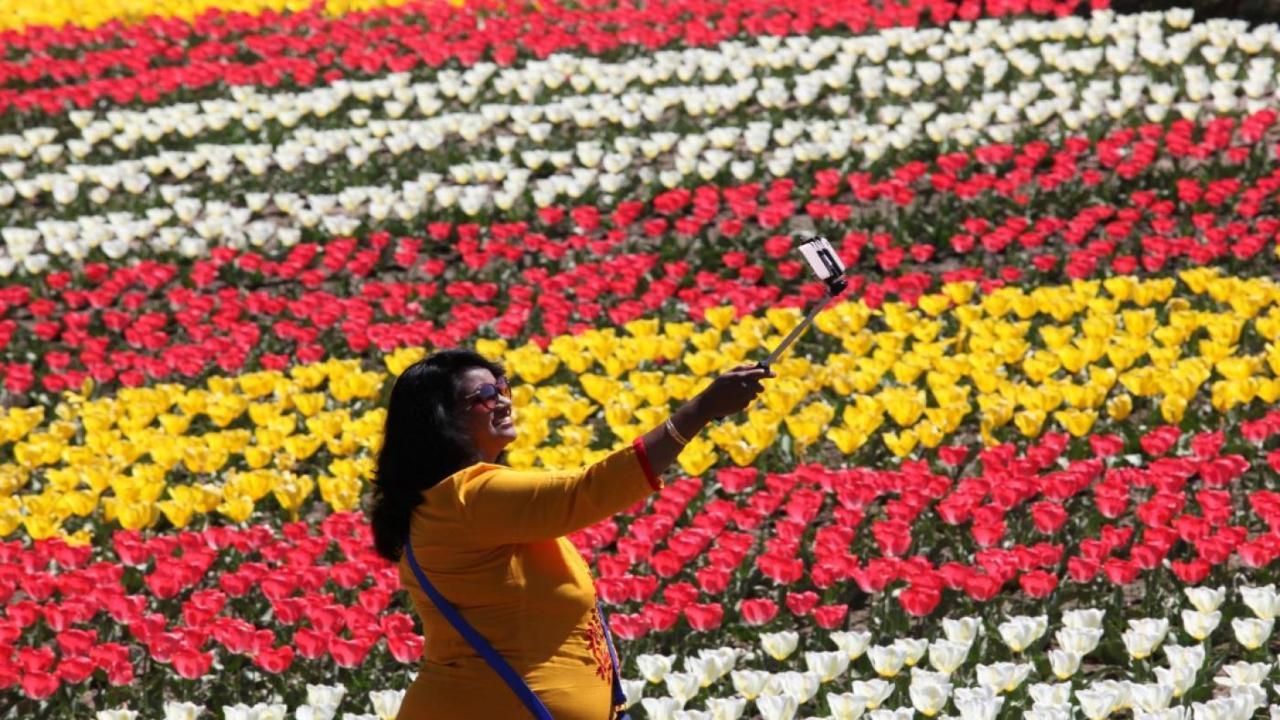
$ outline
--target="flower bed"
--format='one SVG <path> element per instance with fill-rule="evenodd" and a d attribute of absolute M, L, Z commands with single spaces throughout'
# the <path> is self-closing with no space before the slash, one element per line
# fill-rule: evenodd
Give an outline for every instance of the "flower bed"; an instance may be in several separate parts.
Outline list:
<path fill-rule="evenodd" d="M 462 343 L 502 362 L 512 380 L 519 435 L 506 456 L 514 468 L 585 466 L 654 426 L 724 369 L 765 356 L 825 291 L 792 255 L 797 230 L 825 233 L 850 269 L 850 288 L 773 367 L 777 374 L 754 406 L 699 433 L 660 494 L 569 538 L 592 567 L 619 647 L 631 713 L 650 718 L 1245 718 L 1280 713 L 1275 681 L 1276 560 L 1280 558 L 1280 316 L 1276 29 L 1170 13 L 1073 15 L 1080 3 L 767 4 L 724 3 L 409 6 L 146 19 L 134 25 L 9 30 L 0 62 L 0 393 L 0 716 L 392 718 L 422 656 L 422 639 L 394 568 L 375 556 L 360 505 L 372 476 L 389 382 L 431 349 Z"/>

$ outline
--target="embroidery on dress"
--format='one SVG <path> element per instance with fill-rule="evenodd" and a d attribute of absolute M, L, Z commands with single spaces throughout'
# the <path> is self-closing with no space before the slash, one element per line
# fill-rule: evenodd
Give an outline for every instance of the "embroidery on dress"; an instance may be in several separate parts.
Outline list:
<path fill-rule="evenodd" d="M 597 609 L 593 608 L 589 617 L 586 630 L 588 647 L 597 664 L 597 675 L 608 684 L 612 684 L 612 665 L 606 640 Z"/>

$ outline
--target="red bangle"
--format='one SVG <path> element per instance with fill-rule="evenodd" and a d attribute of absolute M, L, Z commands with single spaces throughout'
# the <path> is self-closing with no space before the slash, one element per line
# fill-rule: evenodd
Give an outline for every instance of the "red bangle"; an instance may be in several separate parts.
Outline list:
<path fill-rule="evenodd" d="M 638 437 L 634 439 L 632 444 L 637 454 L 637 458 L 648 481 L 653 490 L 661 490 L 664 486 L 663 481 L 657 477 L 653 470 L 641 437 Z"/>

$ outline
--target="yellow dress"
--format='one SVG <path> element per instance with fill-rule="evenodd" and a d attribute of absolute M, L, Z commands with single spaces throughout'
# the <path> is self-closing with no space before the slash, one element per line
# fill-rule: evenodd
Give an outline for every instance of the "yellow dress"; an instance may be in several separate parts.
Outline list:
<path fill-rule="evenodd" d="M 566 471 L 528 471 L 482 462 L 455 473 L 427 491 L 410 519 L 410 541 L 415 557 L 429 581 L 520 675 L 557 720 L 606 720 L 612 717 L 612 666 L 597 610 L 594 584 L 587 564 L 566 536 L 628 508 L 664 485 L 652 470 L 639 438 L 586 468 Z M 397 720 L 497 720 L 529 718 L 531 714 L 505 682 L 446 620 L 419 586 L 406 558 L 399 563 L 400 579 L 423 623 L 425 660 L 403 699 Z"/>

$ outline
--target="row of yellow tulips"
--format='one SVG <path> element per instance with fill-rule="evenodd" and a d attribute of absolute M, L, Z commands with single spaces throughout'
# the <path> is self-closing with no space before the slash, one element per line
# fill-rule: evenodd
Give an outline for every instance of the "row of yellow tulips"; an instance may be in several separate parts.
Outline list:
<path fill-rule="evenodd" d="M 29 26 L 61 27 L 68 24 L 89 28 L 95 28 L 112 21 L 135 23 L 151 18 L 175 18 L 190 22 L 208 11 L 235 12 L 254 14 L 266 12 L 303 12 L 314 6 L 318 0 L 0 0 L 0 30 L 20 30 Z M 324 11 L 331 15 L 372 10 L 383 7 L 398 7 L 408 0 L 323 0 Z M 451 5 L 460 6 L 466 0 L 447 0 Z"/>
<path fill-rule="evenodd" d="M 892 303 L 873 310 L 860 301 L 835 304 L 818 316 L 803 354 L 794 349 L 774 366 L 777 375 L 741 422 L 725 421 L 692 441 L 679 457 L 683 471 L 697 476 L 721 460 L 721 452 L 737 465 L 749 465 L 786 430 L 796 454 L 826 438 L 847 455 L 877 438 L 897 457 L 937 446 L 962 430 L 977 431 L 990 444 L 998 430 L 1011 425 L 1023 437 L 1036 437 L 1052 423 L 1076 436 L 1087 435 L 1101 417 L 1122 422 L 1139 406 L 1156 413 L 1162 422 L 1179 422 L 1190 404 L 1206 401 L 1218 412 L 1280 395 L 1280 286 L 1270 280 L 1224 277 L 1215 269 L 1197 269 L 1169 278 L 1140 281 L 1125 277 L 1024 290 L 1010 288 L 978 296 L 971 285 L 955 284 L 911 307 Z M 67 535 L 71 518 L 99 518 L 129 528 L 149 527 L 163 517 L 178 527 L 207 512 L 245 521 L 268 495 L 287 512 L 296 514 L 315 493 L 336 511 L 355 508 L 371 474 L 384 415 L 378 403 L 386 383 L 427 351 L 416 347 L 385 356 L 386 370 L 365 370 L 353 359 L 208 380 L 204 388 L 169 385 L 122 390 L 114 397 L 90 398 L 91 388 L 67 394 L 47 417 L 42 408 L 10 410 L 0 418 L 0 441 L 12 448 L 13 461 L 0 465 L 0 537 L 23 530 L 32 537 Z M 610 451 L 592 445 L 625 443 L 661 422 L 677 403 L 695 395 L 721 370 L 763 355 L 802 319 L 799 309 L 775 309 L 736 320 L 732 306 L 710 310 L 705 324 L 632 321 L 622 334 L 611 328 L 555 338 L 543 352 L 535 343 L 512 348 L 504 341 L 478 340 L 475 349 L 502 362 L 513 377 L 520 438 L 507 450 L 511 466 L 561 468 L 587 465 Z"/>

